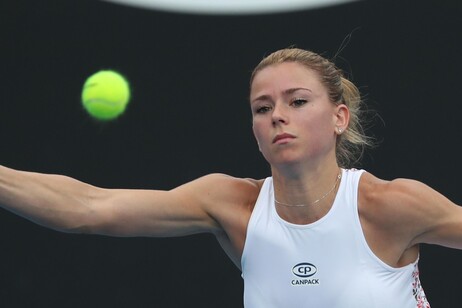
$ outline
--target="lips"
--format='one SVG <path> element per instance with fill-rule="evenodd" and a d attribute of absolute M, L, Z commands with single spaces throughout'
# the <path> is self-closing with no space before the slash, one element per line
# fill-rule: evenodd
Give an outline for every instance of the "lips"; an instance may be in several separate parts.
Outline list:
<path fill-rule="evenodd" d="M 296 137 L 292 135 L 287 133 L 283 133 L 275 136 L 273 140 L 273 144 L 278 143 L 285 143 Z"/>

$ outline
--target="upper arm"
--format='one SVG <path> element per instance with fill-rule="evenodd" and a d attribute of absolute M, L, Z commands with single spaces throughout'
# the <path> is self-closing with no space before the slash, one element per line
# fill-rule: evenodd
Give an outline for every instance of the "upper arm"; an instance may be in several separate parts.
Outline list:
<path fill-rule="evenodd" d="M 420 182 L 406 179 L 399 179 L 388 182 L 382 181 L 372 186 L 369 201 L 374 203 L 373 209 L 374 209 L 376 220 L 380 224 L 396 237 L 408 242 L 408 247 L 421 243 L 435 244 L 450 247 L 462 249 L 462 208 L 451 201 L 440 193 L 428 186 Z"/>
<path fill-rule="evenodd" d="M 447 247 L 462 249 L 462 208 L 435 190 L 421 183 L 416 184 L 416 186 L 421 188 L 414 202 L 421 204 L 419 209 L 421 212 L 419 216 L 422 221 L 422 232 L 415 237 L 414 242 L 419 243 L 435 244 Z"/>
<path fill-rule="evenodd" d="M 94 216 L 86 226 L 87 232 L 120 236 L 179 236 L 202 232 L 214 232 L 222 228 L 218 219 L 221 212 L 234 205 L 239 205 L 245 198 L 245 192 L 237 189 L 242 180 L 219 174 L 213 174 L 198 179 L 168 191 L 150 190 L 142 190 L 98 189 L 93 192 L 88 200 Z"/>

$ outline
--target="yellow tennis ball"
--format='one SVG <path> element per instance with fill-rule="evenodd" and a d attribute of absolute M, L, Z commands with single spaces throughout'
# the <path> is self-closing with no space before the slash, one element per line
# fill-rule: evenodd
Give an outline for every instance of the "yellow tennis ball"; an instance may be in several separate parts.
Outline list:
<path fill-rule="evenodd" d="M 127 80 L 118 72 L 111 70 L 102 70 L 92 75 L 85 81 L 82 92 L 82 103 L 84 107 L 90 115 L 99 120 L 111 120 L 121 115 L 125 110 L 130 98 L 130 88 Z"/>

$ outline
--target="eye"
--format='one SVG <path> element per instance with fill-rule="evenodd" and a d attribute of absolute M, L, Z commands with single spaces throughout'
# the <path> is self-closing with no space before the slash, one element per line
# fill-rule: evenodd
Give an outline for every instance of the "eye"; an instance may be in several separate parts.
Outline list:
<path fill-rule="evenodd" d="M 258 114 L 263 114 L 271 110 L 271 107 L 267 106 L 259 106 L 261 107 L 258 107 L 255 109 L 255 113 Z"/>
<path fill-rule="evenodd" d="M 294 107 L 300 107 L 304 105 L 308 102 L 306 99 L 300 98 L 296 98 L 291 101 L 290 105 Z"/>

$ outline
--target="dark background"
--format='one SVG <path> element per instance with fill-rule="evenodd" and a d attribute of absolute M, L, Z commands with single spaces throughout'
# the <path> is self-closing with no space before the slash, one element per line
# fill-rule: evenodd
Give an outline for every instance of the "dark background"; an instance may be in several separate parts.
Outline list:
<path fill-rule="evenodd" d="M 408 177 L 425 182 L 458 203 L 462 204 L 460 184 L 461 96 L 460 92 L 462 7 L 460 0 L 386 1 L 363 1 L 332 7 L 281 14 L 236 16 L 204 16 L 142 10 L 98 1 L 82 0 L 5 0 L 0 3 L 0 105 L 0 164 L 19 169 L 68 175 L 91 184 L 108 187 L 169 189 L 210 172 L 221 172 L 240 177 L 262 178 L 269 175 L 269 169 L 253 140 L 247 96 L 250 70 L 269 52 L 292 45 L 316 51 L 330 58 L 334 57 L 347 36 L 352 33 L 351 40 L 335 60 L 362 90 L 369 107 L 379 113 L 368 132 L 380 141 L 379 147 L 366 153 L 362 167 L 385 179 Z M 0 211 L 0 307 L 242 307 L 242 281 L 239 272 L 227 258 L 211 235 L 169 239 L 135 238 L 128 239 L 58 233 L 33 224 L 5 211 Z M 81 88 L 86 77 L 99 70 L 111 68 L 121 71 L 131 82 L 134 97 L 122 118 L 108 123 L 98 123 L 87 116 L 80 103 Z M 432 307 L 460 307 L 461 251 L 423 245 L 421 256 L 421 279 Z"/>

